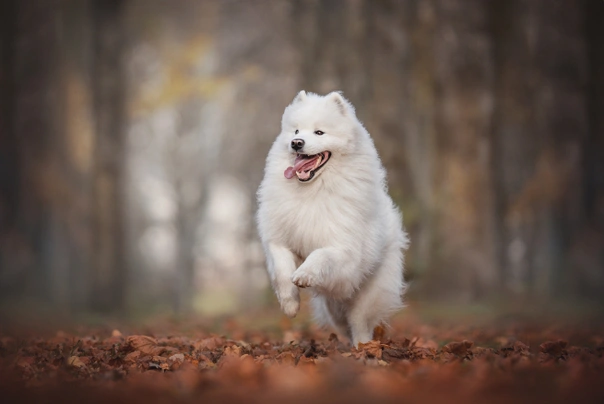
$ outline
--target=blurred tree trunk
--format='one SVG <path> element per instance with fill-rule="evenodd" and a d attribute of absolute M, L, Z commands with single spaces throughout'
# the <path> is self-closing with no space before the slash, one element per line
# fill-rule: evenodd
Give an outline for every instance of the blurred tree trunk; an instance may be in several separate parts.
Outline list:
<path fill-rule="evenodd" d="M 598 226 L 604 231 L 604 211 L 598 202 L 604 200 L 604 145 L 604 90 L 604 23 L 604 3 L 598 0 L 585 0 L 585 37 L 587 45 L 588 69 L 587 97 L 588 109 L 589 134 L 583 145 L 585 156 L 583 167 L 583 177 L 584 187 L 583 204 L 585 215 L 583 219 L 594 227 Z"/>
<path fill-rule="evenodd" d="M 583 175 L 584 187 L 583 204 L 585 215 L 583 219 L 590 227 L 597 227 L 604 232 L 604 210 L 600 204 L 604 199 L 604 144 L 604 23 L 604 3 L 598 0 L 585 0 L 585 32 L 587 45 L 588 67 L 587 99 L 589 108 L 588 110 L 589 134 L 583 145 L 585 156 L 583 167 Z"/>
<path fill-rule="evenodd" d="M 529 275 L 528 287 L 530 292 L 546 297 L 559 296 L 566 292 L 570 268 L 569 252 L 571 241 L 577 237 L 580 224 L 582 196 L 581 168 L 584 158 L 581 148 L 588 136 L 587 101 L 585 90 L 587 86 L 587 50 L 584 27 L 584 5 L 580 1 L 570 3 L 563 0 L 547 1 L 536 2 L 537 26 L 536 41 L 534 51 L 537 57 L 535 65 L 541 73 L 538 81 L 535 101 L 536 133 L 541 146 L 536 161 L 535 171 L 530 181 L 538 181 L 541 195 L 533 205 L 538 224 L 534 258 Z M 526 197 L 532 184 L 524 188 L 520 198 Z"/>
<path fill-rule="evenodd" d="M 23 279 L 25 294 L 56 302 L 61 299 L 53 290 L 51 281 L 58 279 L 65 284 L 68 280 L 67 273 L 58 256 L 51 235 L 59 233 L 59 220 L 50 220 L 59 216 L 54 201 L 58 184 L 53 180 L 60 179 L 52 154 L 55 142 L 60 134 L 60 112 L 58 62 L 59 39 L 56 22 L 59 9 L 57 1 L 40 2 L 32 0 L 13 2 L 12 15 L 6 16 L 13 21 L 14 33 L 11 65 L 13 86 L 10 112 L 12 123 L 7 132 L 16 140 L 17 149 L 12 162 L 18 184 L 14 189 L 18 207 L 16 218 L 19 236 L 23 241 L 25 254 L 31 257 L 19 276 Z"/>
<path fill-rule="evenodd" d="M 173 296 L 173 303 L 175 314 L 189 314 L 193 307 L 194 293 L 196 289 L 195 280 L 195 247 L 197 243 L 197 232 L 202 215 L 202 210 L 207 200 L 207 190 L 213 167 L 208 162 L 212 157 L 183 152 L 183 144 L 191 143 L 191 134 L 195 132 L 200 112 L 203 108 L 202 102 L 190 102 L 192 103 L 178 107 L 178 127 L 173 150 L 171 151 L 172 181 L 175 190 L 176 208 L 175 228 L 176 232 L 175 285 Z M 198 194 L 195 195 L 194 187 L 198 187 Z M 204 162 L 198 166 L 199 159 Z M 209 153 L 210 150 L 202 150 Z M 216 150 L 210 151 L 215 154 Z M 192 177 L 191 172 L 196 174 Z"/>
<path fill-rule="evenodd" d="M 368 71 L 371 60 L 362 52 L 368 49 L 373 36 L 367 27 L 370 23 L 367 13 L 371 12 L 372 8 L 368 0 L 356 0 L 345 2 L 334 0 L 312 1 L 296 0 L 291 10 L 292 30 L 294 47 L 298 50 L 300 85 L 301 89 L 319 93 L 326 93 L 346 88 L 345 96 L 352 100 L 358 107 L 367 100 L 370 94 Z"/>
<path fill-rule="evenodd" d="M 20 178 L 18 141 L 15 130 L 14 110 L 15 89 L 15 73 L 14 64 L 16 41 L 16 0 L 8 0 L 0 4 L 0 145 L 0 294 L 6 294 L 18 287 L 18 280 L 19 274 L 16 265 L 14 253 L 16 247 L 16 241 L 19 236 L 17 228 L 18 199 Z"/>
<path fill-rule="evenodd" d="M 91 245 L 88 222 L 90 215 L 90 156 L 93 134 L 89 126 L 89 60 L 86 50 L 89 46 L 87 2 L 37 1 L 3 2 L 5 19 L 2 53 L 3 104 L 2 109 L 3 131 L 0 137 L 4 143 L 1 174 L 3 191 L 2 211 L 9 214 L 0 219 L 7 221 L 2 226 L 2 268 L 7 272 L 0 281 L 14 293 L 45 300 L 64 310 L 82 307 L 86 300 L 87 284 L 86 271 L 90 264 Z"/>
<path fill-rule="evenodd" d="M 437 244 L 440 254 L 436 273 L 445 280 L 446 287 L 457 289 L 460 297 L 469 300 L 482 297 L 493 289 L 495 282 L 495 269 L 492 247 L 492 207 L 491 183 L 489 175 L 490 161 L 490 124 L 493 100 L 491 89 L 493 74 L 493 66 L 490 56 L 491 48 L 486 3 L 480 0 L 442 0 L 436 2 L 436 12 L 437 24 L 434 51 L 436 59 L 437 112 L 436 117 L 436 147 L 438 159 L 435 163 L 435 179 Z"/>
<path fill-rule="evenodd" d="M 583 8 L 580 2 L 518 0 L 491 3 L 496 79 L 494 89 L 497 101 L 493 121 L 494 142 L 491 151 L 494 161 L 492 168 L 495 194 L 495 213 L 500 283 L 504 289 L 546 296 L 559 291 L 569 263 L 566 257 L 571 239 L 576 235 L 582 193 L 579 168 L 582 160 L 581 146 L 587 134 L 586 106 L 584 90 L 586 83 L 586 53 L 581 26 Z"/>
<path fill-rule="evenodd" d="M 436 62 L 433 50 L 437 20 L 435 1 L 406 2 L 401 18 L 402 28 L 408 42 L 408 54 L 403 62 L 401 74 L 415 79 L 402 81 L 400 109 L 397 109 L 397 118 L 402 117 L 401 130 L 405 161 L 409 171 L 406 176 L 400 171 L 398 178 L 408 177 L 410 185 L 407 189 L 412 189 L 417 201 L 409 201 L 409 196 L 403 195 L 405 203 L 402 207 L 407 230 L 415 234 L 413 248 L 408 251 L 406 261 L 408 277 L 412 278 L 416 275 L 426 276 L 435 263 L 434 254 L 436 230 L 434 218 L 436 207 L 435 189 L 436 131 L 437 96 L 436 91 Z M 400 148 L 391 147 L 392 153 L 401 155 Z M 400 164 L 394 164 L 390 169 L 401 171 Z M 386 158 L 386 163 L 392 164 Z M 402 190 L 397 191 L 402 194 Z"/>
<path fill-rule="evenodd" d="M 504 291 L 513 290 L 519 291 L 523 286 L 523 279 L 531 267 L 527 257 L 533 252 L 528 250 L 531 231 L 528 223 L 522 224 L 516 215 L 507 213 L 512 202 L 522 190 L 525 179 L 530 177 L 538 147 L 538 143 L 534 123 L 534 115 L 533 100 L 538 72 L 532 64 L 530 46 L 534 41 L 529 40 L 529 30 L 532 25 L 531 1 L 492 2 L 490 11 L 494 43 L 493 49 L 495 72 L 494 90 L 496 103 L 494 107 L 493 125 L 494 139 L 491 149 L 493 164 L 491 168 L 495 195 L 495 233 L 499 238 L 497 255 L 500 285 Z"/>
<path fill-rule="evenodd" d="M 176 271 L 174 279 L 176 284 L 174 296 L 174 312 L 178 314 L 188 314 L 192 309 L 194 290 L 194 271 L 195 267 L 194 250 L 195 232 L 197 221 L 188 215 L 188 208 L 179 194 L 177 205 L 176 230 L 176 248 L 177 246 L 175 267 Z M 181 185 L 177 183 L 176 187 L 181 188 Z"/>
<path fill-rule="evenodd" d="M 95 150 L 94 185 L 95 215 L 93 228 L 95 236 L 94 246 L 95 256 L 92 278 L 93 288 L 91 298 L 92 308 L 105 311 L 114 311 L 123 308 L 125 300 L 126 274 L 123 220 L 124 207 L 123 196 L 124 146 L 124 86 L 124 28 L 122 23 L 124 0 L 94 0 L 93 4 L 94 30 L 94 105 L 97 141 Z"/>
<path fill-rule="evenodd" d="M 604 23 L 604 2 L 597 0 L 584 0 L 584 32 L 587 49 L 587 70 L 588 80 L 586 88 L 588 134 L 583 140 L 581 147 L 581 180 L 582 192 L 579 213 L 580 226 L 570 250 L 569 272 L 564 280 L 567 286 L 575 295 L 595 297 L 600 300 L 604 289 L 604 255 L 602 247 L 604 242 L 604 157 L 604 108 Z"/>
<path fill-rule="evenodd" d="M 56 112 L 60 127 L 53 145 L 53 163 L 58 177 L 51 180 L 58 186 L 53 193 L 53 220 L 57 229 L 56 242 L 57 268 L 61 268 L 63 276 L 53 278 L 50 283 L 55 300 L 60 300 L 72 310 L 80 310 L 87 307 L 90 289 L 89 271 L 93 261 L 91 222 L 93 211 L 92 186 L 93 153 L 95 144 L 95 135 L 93 126 L 92 83 L 92 61 L 90 49 L 92 40 L 90 1 L 72 0 L 63 0 L 55 18 L 59 43 L 56 56 L 58 65 L 56 79 L 58 86 L 55 103 L 59 105 Z"/>

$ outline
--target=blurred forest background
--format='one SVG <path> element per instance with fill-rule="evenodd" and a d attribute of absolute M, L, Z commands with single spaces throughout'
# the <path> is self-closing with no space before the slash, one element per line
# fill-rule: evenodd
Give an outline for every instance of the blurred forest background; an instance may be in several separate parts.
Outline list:
<path fill-rule="evenodd" d="M 227 313 L 272 303 L 254 222 L 255 193 L 263 174 L 264 159 L 279 130 L 282 111 L 300 89 L 321 93 L 342 89 L 374 138 L 388 172 L 391 195 L 402 208 L 412 243 L 407 255 L 407 276 L 412 282 L 410 299 L 471 302 L 503 297 L 536 302 L 585 299 L 602 305 L 604 293 L 604 2 L 597 0 L 222 0 L 2 0 L 0 14 L 0 302 L 9 309 L 35 304 L 67 312 L 134 313 L 156 311 Z"/>

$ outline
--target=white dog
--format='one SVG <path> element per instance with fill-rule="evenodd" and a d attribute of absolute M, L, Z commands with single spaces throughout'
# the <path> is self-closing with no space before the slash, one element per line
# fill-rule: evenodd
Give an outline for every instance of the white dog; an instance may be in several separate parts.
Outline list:
<path fill-rule="evenodd" d="M 350 338 L 354 345 L 372 340 L 374 327 L 385 321 L 393 312 L 402 307 L 402 295 L 405 289 L 403 274 L 403 252 L 409 242 L 402 226 L 401 215 L 388 195 L 384 170 L 370 135 L 357 118 L 353 106 L 337 92 L 322 96 L 301 91 L 284 111 L 281 131 L 268 154 L 264 178 L 258 191 L 259 208 L 257 218 L 259 232 L 267 258 L 268 273 L 282 309 L 290 317 L 296 316 L 300 306 L 299 288 L 312 288 L 312 303 L 316 320 L 323 324 L 330 324 Z"/>

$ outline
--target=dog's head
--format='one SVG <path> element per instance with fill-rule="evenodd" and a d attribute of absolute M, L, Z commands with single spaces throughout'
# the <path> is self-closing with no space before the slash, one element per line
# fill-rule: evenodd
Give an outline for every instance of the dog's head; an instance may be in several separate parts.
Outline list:
<path fill-rule="evenodd" d="M 301 91 L 286 109 L 282 119 L 282 131 L 279 140 L 284 148 L 291 154 L 293 165 L 286 168 L 284 174 L 286 178 L 290 179 L 297 176 L 299 182 L 310 182 L 321 174 L 329 163 L 331 159 L 351 152 L 354 147 L 354 140 L 358 122 L 356 118 L 354 108 L 339 92 L 333 92 L 325 96 Z"/>

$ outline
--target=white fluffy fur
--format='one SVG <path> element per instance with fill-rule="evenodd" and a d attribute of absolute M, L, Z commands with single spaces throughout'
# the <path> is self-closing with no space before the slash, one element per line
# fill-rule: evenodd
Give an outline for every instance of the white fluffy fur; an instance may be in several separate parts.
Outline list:
<path fill-rule="evenodd" d="M 402 227 L 401 215 L 388 195 L 384 170 L 370 135 L 357 118 L 353 106 L 337 92 L 322 96 L 302 91 L 285 110 L 282 120 L 282 128 L 267 157 L 265 175 L 258 192 L 259 208 L 257 218 L 259 232 L 267 258 L 268 273 L 282 309 L 290 317 L 296 316 L 300 306 L 299 287 L 309 287 L 312 292 L 312 303 L 317 322 L 329 324 L 351 339 L 354 345 L 371 340 L 374 327 L 387 320 L 390 314 L 402 307 L 402 295 L 405 289 L 403 274 L 403 251 L 409 241 Z M 331 151 L 331 158 L 310 182 L 300 182 L 297 178 L 285 179 L 284 170 L 293 164 L 296 155 L 289 145 L 294 137 L 305 140 L 303 154 L 314 154 L 324 151 Z M 317 129 L 326 133 L 321 136 L 314 134 Z"/>

